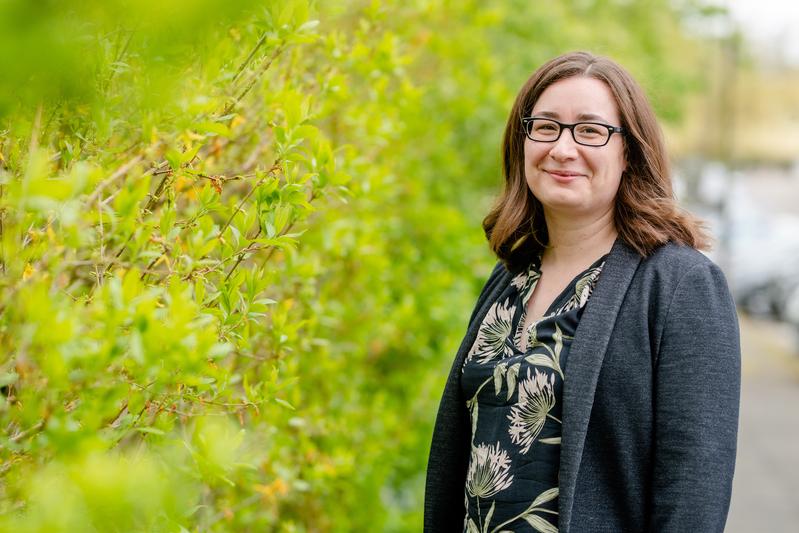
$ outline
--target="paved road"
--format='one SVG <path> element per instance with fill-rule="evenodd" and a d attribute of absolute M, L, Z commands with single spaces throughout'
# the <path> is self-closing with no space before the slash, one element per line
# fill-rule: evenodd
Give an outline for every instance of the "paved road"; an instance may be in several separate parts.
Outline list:
<path fill-rule="evenodd" d="M 785 326 L 746 318 L 741 316 L 742 357 L 742 391 L 737 463 L 730 512 L 725 533 L 763 532 L 776 533 L 794 533 L 799 531 L 799 355 L 796 350 L 799 343 L 796 332 Z"/>

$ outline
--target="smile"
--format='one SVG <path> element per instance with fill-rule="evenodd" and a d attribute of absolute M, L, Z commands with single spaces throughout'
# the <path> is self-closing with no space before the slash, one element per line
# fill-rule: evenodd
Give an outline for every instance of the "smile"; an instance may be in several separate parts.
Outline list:
<path fill-rule="evenodd" d="M 575 172 L 571 171 L 559 170 L 544 170 L 544 172 L 551 176 L 555 181 L 562 183 L 567 183 L 575 180 L 577 178 L 582 177 L 585 175 Z"/>

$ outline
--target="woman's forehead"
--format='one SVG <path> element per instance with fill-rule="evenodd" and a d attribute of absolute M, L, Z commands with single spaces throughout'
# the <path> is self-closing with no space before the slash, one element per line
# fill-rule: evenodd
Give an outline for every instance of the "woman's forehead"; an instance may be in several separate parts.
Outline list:
<path fill-rule="evenodd" d="M 572 77 L 553 83 L 544 90 L 534 104 L 533 113 L 537 116 L 544 116 L 556 119 L 577 121 L 604 120 L 618 121 L 619 117 L 618 107 L 612 92 L 606 83 L 595 78 L 587 77 Z"/>

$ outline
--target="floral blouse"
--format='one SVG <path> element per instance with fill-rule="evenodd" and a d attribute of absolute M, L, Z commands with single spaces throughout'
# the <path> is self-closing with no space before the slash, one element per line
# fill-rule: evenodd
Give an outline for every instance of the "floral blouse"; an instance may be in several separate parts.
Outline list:
<path fill-rule="evenodd" d="M 468 533 L 533 532 L 558 532 L 558 475 L 560 455 L 563 370 L 577 325 L 606 259 L 607 254 L 577 276 L 553 302 L 543 318 L 531 324 L 526 332 L 522 331 L 528 302 L 540 277 L 540 259 L 533 262 L 527 270 L 514 277 L 508 288 L 488 310 L 462 368 L 461 384 L 472 425 L 471 453 L 466 480 L 464 531 Z M 520 350 L 522 335 L 527 335 L 526 350 Z"/>

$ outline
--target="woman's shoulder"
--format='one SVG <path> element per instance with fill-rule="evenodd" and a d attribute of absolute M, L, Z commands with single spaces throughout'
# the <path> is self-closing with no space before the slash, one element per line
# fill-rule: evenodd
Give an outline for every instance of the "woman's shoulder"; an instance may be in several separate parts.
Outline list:
<path fill-rule="evenodd" d="M 642 259 L 639 271 L 645 278 L 652 278 L 660 284 L 671 285 L 677 285 L 688 280 L 713 280 L 717 283 L 723 283 L 726 287 L 726 279 L 722 271 L 711 258 L 693 247 L 669 242 L 658 247 L 648 256 Z"/>
<path fill-rule="evenodd" d="M 698 265 L 703 265 L 707 266 L 714 265 L 713 261 L 706 255 L 700 251 L 692 247 L 671 242 L 667 242 L 654 250 L 650 255 L 645 258 L 643 262 L 651 268 L 666 269 L 675 269 L 680 271 L 692 268 Z"/>

